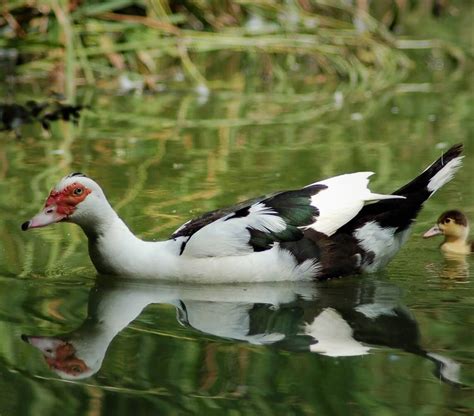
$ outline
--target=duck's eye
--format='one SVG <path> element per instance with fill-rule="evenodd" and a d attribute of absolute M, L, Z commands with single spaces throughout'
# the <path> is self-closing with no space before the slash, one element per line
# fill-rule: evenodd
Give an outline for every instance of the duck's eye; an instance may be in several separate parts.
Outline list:
<path fill-rule="evenodd" d="M 76 195 L 78 196 L 83 194 L 83 189 L 81 188 L 75 188 L 73 192 L 75 196 Z"/>
<path fill-rule="evenodd" d="M 70 368 L 70 369 L 72 372 L 78 374 L 76 373 L 81 373 L 82 371 L 81 367 L 77 365 L 75 365 Z"/>
<path fill-rule="evenodd" d="M 451 218 L 450 220 L 449 218 L 445 220 L 446 225 L 447 224 L 451 222 Z"/>

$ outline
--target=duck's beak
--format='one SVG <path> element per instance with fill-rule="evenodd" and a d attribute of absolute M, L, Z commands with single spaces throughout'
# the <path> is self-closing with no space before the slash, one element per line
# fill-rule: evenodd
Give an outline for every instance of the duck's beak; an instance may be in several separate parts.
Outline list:
<path fill-rule="evenodd" d="M 43 210 L 28 221 L 24 222 L 21 226 L 21 230 L 25 231 L 32 228 L 37 228 L 46 226 L 60 221 L 64 219 L 67 215 L 59 213 L 56 205 L 47 205 Z"/>
<path fill-rule="evenodd" d="M 434 236 L 443 234 L 442 230 L 440 229 L 438 225 L 433 226 L 433 227 L 423 234 L 423 238 L 429 238 Z"/>

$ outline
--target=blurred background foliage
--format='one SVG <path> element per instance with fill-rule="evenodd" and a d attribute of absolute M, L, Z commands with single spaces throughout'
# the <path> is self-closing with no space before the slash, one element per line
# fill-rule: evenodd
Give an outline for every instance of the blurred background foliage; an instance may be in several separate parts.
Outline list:
<path fill-rule="evenodd" d="M 465 66 L 466 58 L 472 54 L 472 44 L 467 33 L 443 29 L 450 17 L 472 19 L 471 2 L 442 0 L 322 0 L 318 1 L 304 0 L 176 0 L 52 0 L 48 1 L 13 0 L 3 3 L 0 21 L 0 52 L 3 56 L 4 73 L 22 82 L 46 81 L 52 90 L 65 94 L 73 100 L 77 86 L 88 85 L 125 91 L 138 90 L 161 91 L 183 82 L 205 95 L 211 89 L 252 90 L 303 90 L 330 82 L 343 81 L 369 91 L 376 91 L 402 80 L 414 64 L 403 51 L 409 49 L 430 49 L 447 64 L 457 68 Z M 412 35 L 423 21 L 423 39 Z M 444 24 L 436 24 L 441 17 Z"/>

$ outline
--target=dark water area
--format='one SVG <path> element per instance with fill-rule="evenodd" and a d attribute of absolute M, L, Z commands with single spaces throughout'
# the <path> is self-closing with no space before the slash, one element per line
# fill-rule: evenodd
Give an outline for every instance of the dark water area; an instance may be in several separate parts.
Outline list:
<path fill-rule="evenodd" d="M 35 123 L 22 126 L 20 139 L 12 132 L 0 132 L 0 415 L 154 414 L 311 415 L 470 415 L 474 407 L 473 256 L 445 259 L 438 248 L 439 242 L 420 238 L 445 209 L 459 208 L 474 220 L 474 189 L 472 185 L 474 146 L 472 79 L 466 76 L 454 81 L 400 84 L 378 95 L 361 98 L 361 94 L 343 87 L 299 94 L 171 91 L 150 95 L 115 95 L 81 89 L 77 102 L 86 106 L 77 123 L 54 121 L 47 132 Z M 448 146 L 460 142 L 465 143 L 465 163 L 454 179 L 427 202 L 406 245 L 382 273 L 311 284 L 207 285 L 182 285 L 97 278 L 88 256 L 86 239 L 78 227 L 66 223 L 22 234 L 19 226 L 41 208 L 51 187 L 65 174 L 81 170 L 101 184 L 114 207 L 135 233 L 146 239 L 166 239 L 180 224 L 201 213 L 273 191 L 298 187 L 337 174 L 356 171 L 374 171 L 370 189 L 387 194 L 416 176 Z M 18 88 L 15 100 L 43 99 L 41 87 Z M 52 359 L 48 350 L 60 346 L 61 356 Z"/>

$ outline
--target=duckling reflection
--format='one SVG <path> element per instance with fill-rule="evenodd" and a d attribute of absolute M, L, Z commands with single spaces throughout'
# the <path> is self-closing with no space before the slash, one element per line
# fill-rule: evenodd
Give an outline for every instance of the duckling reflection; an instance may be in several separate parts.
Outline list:
<path fill-rule="evenodd" d="M 82 379 L 92 376 L 100 369 L 109 345 L 115 336 L 140 314 L 145 307 L 152 303 L 166 303 L 177 307 L 177 321 L 198 331 L 220 337 L 261 345 L 269 345 L 290 351 L 307 351 L 333 357 L 364 355 L 377 346 L 400 349 L 434 361 L 436 375 L 447 382 L 458 383 L 459 365 L 453 360 L 424 350 L 419 343 L 420 336 L 417 323 L 409 310 L 400 303 L 401 290 L 393 284 L 370 279 L 351 279 L 322 283 L 271 283 L 227 285 L 180 285 L 161 282 L 157 283 L 130 281 L 115 279 L 113 281 L 100 280 L 90 293 L 87 318 L 80 327 L 70 333 L 54 336 L 22 336 L 23 339 L 41 351 L 49 367 L 61 377 L 67 379 Z"/>
<path fill-rule="evenodd" d="M 439 278 L 455 281 L 466 281 L 470 279 L 470 268 L 469 263 L 467 260 L 466 255 L 461 254 L 449 253 L 444 253 L 444 262 L 441 269 L 439 271 Z"/>

